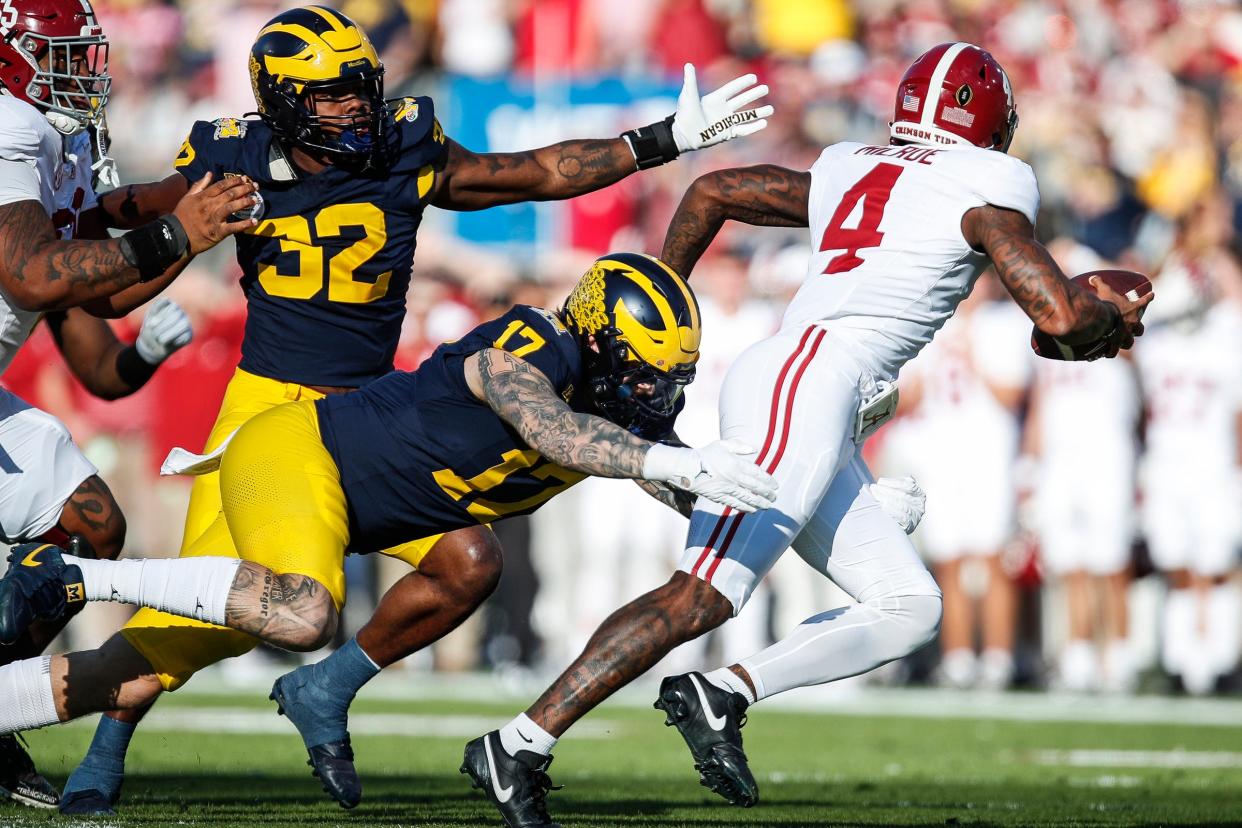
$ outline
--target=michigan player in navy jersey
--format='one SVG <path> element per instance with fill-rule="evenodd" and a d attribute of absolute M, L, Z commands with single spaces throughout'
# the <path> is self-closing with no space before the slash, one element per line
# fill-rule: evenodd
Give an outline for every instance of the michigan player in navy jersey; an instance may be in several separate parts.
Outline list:
<path fill-rule="evenodd" d="M 441 130 L 430 97 L 383 99 L 383 68 L 364 32 L 340 12 L 312 5 L 283 12 L 262 28 L 250 53 L 250 70 L 259 117 L 195 123 L 174 162 L 175 174 L 155 185 L 130 185 L 103 198 L 102 206 L 116 226 L 132 226 L 152 217 L 177 198 L 196 175 L 244 176 L 258 183 L 263 198 L 257 226 L 237 240 L 237 255 L 249 308 L 241 363 L 227 390 L 206 448 L 212 451 L 249 418 L 276 405 L 353 390 L 391 370 L 415 251 L 415 237 L 424 209 L 474 210 L 521 201 L 569 198 L 605 187 L 636 171 L 674 160 L 678 155 L 763 129 L 772 107 L 746 108 L 768 92 L 749 74 L 701 97 L 690 65 L 674 116 L 615 138 L 567 141 L 524 153 L 475 154 L 456 143 Z M 480 588 L 469 597 L 476 605 L 487 597 L 500 569 L 499 549 L 489 530 L 473 527 L 384 550 L 416 568 L 383 597 L 375 616 L 344 649 L 360 664 L 388 666 L 446 631 L 455 618 L 442 580 L 466 569 L 491 575 L 469 580 Z M 119 793 L 125 751 L 139 712 L 103 720 L 87 757 L 68 782 L 62 810 L 67 813 L 106 813 Z M 209 474 L 195 481 L 185 524 L 182 555 L 211 554 L 216 541 L 206 534 L 221 510 L 218 477 Z M 125 632 L 149 652 L 176 648 L 188 621 L 144 611 L 137 614 Z M 304 734 L 315 729 L 325 741 L 309 745 L 317 772 L 334 788 L 335 764 L 353 765 L 342 716 L 340 727 L 320 729 L 294 719 Z M 327 706 L 349 703 L 339 695 L 321 700 Z"/>
<path fill-rule="evenodd" d="M 249 650 L 261 639 L 292 650 L 314 650 L 332 638 L 345 596 L 343 556 L 530 512 L 587 475 L 639 479 L 666 495 L 672 488 L 747 512 L 769 506 L 776 493 L 771 478 L 743 457 L 754 450 L 723 440 L 697 450 L 654 441 L 669 438 L 685 385 L 692 381 L 701 333 L 698 306 L 686 282 L 653 257 L 620 253 L 597 260 L 558 313 L 521 305 L 438 350 L 414 372 L 391 372 L 356 393 L 282 404 L 252 418 L 233 436 L 218 461 L 224 511 L 211 531 L 221 540 L 213 555 L 169 560 L 94 561 L 63 554 L 51 544 L 18 546 L 0 586 L 0 644 L 14 640 L 35 617 L 61 617 L 89 600 L 122 601 L 196 619 L 200 625 L 182 629 L 175 651 L 148 652 L 131 636 L 117 634 L 95 652 L 21 661 L 0 669 L 0 734 L 56 723 L 112 706 L 137 708 L 214 661 Z M 272 695 L 287 714 L 307 696 L 304 688 L 338 680 L 315 665 L 278 681 Z M 454 627 L 474 608 L 468 598 L 455 603 Z M 472 594 L 462 583 L 447 582 L 449 594 Z M 356 805 L 362 789 L 355 787 L 345 805 Z"/>

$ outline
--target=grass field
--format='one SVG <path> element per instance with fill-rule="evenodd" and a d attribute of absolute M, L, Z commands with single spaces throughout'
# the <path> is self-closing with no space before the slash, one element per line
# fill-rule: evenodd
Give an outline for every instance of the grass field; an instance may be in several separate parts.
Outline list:
<path fill-rule="evenodd" d="M 608 705 L 589 718 L 558 747 L 551 777 L 565 789 L 551 794 L 551 809 L 567 828 L 616 826 L 1027 825 L 1242 825 L 1242 704 L 1224 706 L 1198 724 L 1183 714 L 1180 724 L 1147 721 L 1102 723 L 972 718 L 972 705 L 955 702 L 954 718 L 932 718 L 939 696 L 924 696 L 917 715 L 806 713 L 777 708 L 756 710 L 745 732 L 746 746 L 761 785 L 762 802 L 750 811 L 730 808 L 700 786 L 676 731 L 662 727 L 661 714 L 632 703 Z M 305 766 L 300 740 L 257 692 L 180 695 L 167 699 L 133 743 L 122 815 L 103 824 L 166 826 L 465 826 L 498 824 L 488 804 L 457 771 L 466 739 L 506 720 L 521 705 L 437 700 L 359 700 L 354 741 L 367 790 L 363 805 L 344 813 L 323 796 Z M 60 782 L 84 752 L 93 728 L 86 723 L 31 734 L 31 748 L 42 767 Z M 0 826 L 50 826 L 74 824 L 51 814 L 0 804 Z M 1010 696 L 979 703 L 985 717 L 1028 709 L 1031 697 Z M 1124 718 L 1128 700 L 1094 703 L 1103 717 Z M 898 693 L 889 697 L 898 713 L 909 707 Z M 1030 719 L 1060 715 L 1039 705 Z M 1091 718 L 1091 710 L 1077 709 L 1072 718 Z"/>

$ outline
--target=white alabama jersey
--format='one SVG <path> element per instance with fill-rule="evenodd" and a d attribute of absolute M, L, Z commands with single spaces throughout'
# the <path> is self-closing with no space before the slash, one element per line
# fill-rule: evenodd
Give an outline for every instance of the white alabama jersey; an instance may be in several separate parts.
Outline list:
<path fill-rule="evenodd" d="M 1102 455 L 1119 463 L 1134 454 L 1136 425 L 1141 406 L 1134 370 L 1125 359 L 1098 360 L 1093 362 L 1048 360 L 1032 356 L 1036 369 L 1036 393 L 1039 401 L 1038 438 L 1045 463 L 1087 466 Z M 1123 464 L 1129 469 L 1130 461 Z"/>
<path fill-rule="evenodd" d="M 1026 163 L 999 152 L 971 147 L 875 146 L 846 142 L 827 147 L 811 169 L 809 216 L 812 249 L 807 278 L 785 313 L 783 328 L 820 323 L 855 346 L 856 355 L 881 377 L 894 380 L 901 366 L 925 346 L 969 291 L 988 262 L 986 255 L 972 249 L 962 236 L 960 221 L 967 209 L 988 204 L 1021 212 L 1034 222 L 1040 201 L 1034 173 Z"/>
<path fill-rule="evenodd" d="M 1236 464 L 1237 450 L 1236 419 L 1242 407 L 1242 363 L 1237 356 L 1242 352 L 1242 311 L 1226 301 L 1213 304 L 1197 328 L 1185 331 L 1173 323 L 1154 326 L 1136 343 L 1135 356 L 1143 389 L 1148 402 L 1149 416 L 1146 430 L 1148 462 L 1177 470 L 1227 470 Z"/>
<path fill-rule="evenodd" d="M 0 205 L 26 200 L 40 200 L 50 217 L 60 238 L 72 238 L 76 233 L 78 216 L 97 204 L 92 184 L 92 152 L 89 134 L 85 130 L 67 138 L 53 128 L 40 111 L 28 103 L 7 95 L 0 95 Z M 6 369 L 42 314 L 18 309 L 0 284 L 0 372 Z"/>

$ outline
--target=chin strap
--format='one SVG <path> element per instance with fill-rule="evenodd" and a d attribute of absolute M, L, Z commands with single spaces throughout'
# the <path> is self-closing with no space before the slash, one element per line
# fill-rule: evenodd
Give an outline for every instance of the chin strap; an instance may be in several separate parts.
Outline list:
<path fill-rule="evenodd" d="M 91 168 L 98 185 L 111 189 L 115 189 L 120 183 L 118 168 L 115 160 L 107 154 L 110 142 L 107 137 L 107 126 L 106 119 L 101 117 L 95 129 L 94 135 L 95 147 L 94 155 L 96 159 Z"/>

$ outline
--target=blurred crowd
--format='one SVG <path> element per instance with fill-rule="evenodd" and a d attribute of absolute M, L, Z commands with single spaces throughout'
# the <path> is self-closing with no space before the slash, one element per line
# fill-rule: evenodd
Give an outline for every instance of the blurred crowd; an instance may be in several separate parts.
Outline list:
<path fill-rule="evenodd" d="M 1233 687 L 1242 643 L 1242 270 L 1239 266 L 1242 186 L 1242 12 L 1233 3 L 1208 0 L 578 0 L 343 0 L 333 3 L 367 28 L 385 60 L 388 93 L 432 95 L 443 121 L 452 79 L 508 77 L 539 84 L 582 78 L 657 78 L 677 88 L 683 63 L 695 62 L 704 89 L 750 70 L 771 86 L 776 115 L 763 133 L 656 169 L 570 205 L 562 244 L 499 249 L 464 243 L 443 215 L 430 215 L 422 227 L 398 367 L 413 368 L 431 349 L 517 302 L 555 307 L 590 260 L 611 248 L 658 252 L 670 213 L 693 177 L 709 169 L 763 161 L 806 169 L 824 146 L 844 139 L 886 143 L 897 81 L 912 58 L 939 41 L 970 40 L 991 51 L 1010 74 L 1021 120 L 1011 152 L 1033 165 L 1043 194 L 1038 230 L 1068 274 L 1115 266 L 1151 273 L 1158 298 L 1148 314 L 1148 332 L 1128 359 L 1077 365 L 1050 363 L 1029 352 L 1029 324 L 988 280 L 901 377 L 902 413 L 868 446 L 876 473 L 915 474 L 928 493 L 928 517 L 916 536 L 946 594 L 940 652 L 923 653 L 881 675 L 887 680 L 939 681 L 952 686 L 1054 686 L 1077 691 L 1176 688 L 1199 694 Z M 665 580 L 679 553 L 686 523 L 625 482 L 589 479 L 529 519 L 500 526 L 507 550 L 505 579 L 485 612 L 416 666 L 560 668 L 612 608 Z M 166 555 L 178 549 L 187 484 L 155 477 L 170 446 L 200 447 L 237 358 L 245 311 L 230 244 L 197 262 L 170 290 L 195 321 L 195 340 L 133 398 L 104 404 L 77 387 L 41 331 L 2 380 L 18 394 L 61 417 L 113 487 L 130 521 L 130 555 Z M 261 0 L 99 0 L 95 5 L 112 43 L 111 143 L 124 182 L 163 178 L 192 122 L 253 110 L 245 61 L 254 33 L 285 4 Z M 693 276 L 704 306 L 703 360 L 678 432 L 691 444 L 715 438 L 715 393 L 733 356 L 777 327 L 784 302 L 802 280 L 807 252 L 805 231 L 728 227 Z M 764 592 L 717 637 L 673 658 L 743 656 L 823 606 L 827 587 L 792 559 L 778 565 Z M 351 559 L 348 625 L 360 623 L 395 572 L 375 556 Z M 580 135 L 571 117 L 551 139 Z"/>

